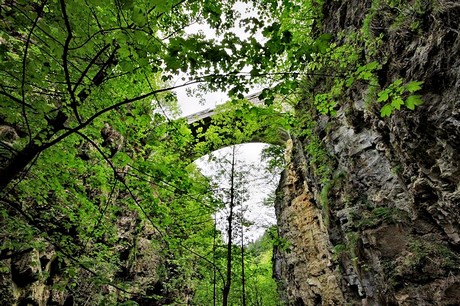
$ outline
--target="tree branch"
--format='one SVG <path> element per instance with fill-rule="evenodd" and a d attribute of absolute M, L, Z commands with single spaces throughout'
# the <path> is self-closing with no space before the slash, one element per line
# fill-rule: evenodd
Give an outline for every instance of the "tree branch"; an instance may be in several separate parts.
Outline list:
<path fill-rule="evenodd" d="M 25 108 L 26 108 L 25 95 L 25 89 L 26 71 L 26 67 L 28 51 L 30 43 L 31 36 L 37 24 L 44 7 L 48 1 L 44 1 L 42 5 L 37 13 L 37 15 L 27 36 L 22 63 L 22 71 L 21 90 L 22 116 L 24 117 L 28 132 L 29 140 L 30 141 L 32 141 L 32 135 Z"/>
<path fill-rule="evenodd" d="M 126 98 L 104 109 L 98 111 L 91 116 L 85 121 L 73 128 L 65 128 L 64 123 L 68 120 L 68 116 L 64 113 L 59 112 L 56 117 L 52 130 L 44 129 L 35 136 L 29 143 L 15 158 L 5 169 L 2 169 L 0 177 L 0 191 L 4 189 L 27 165 L 33 159 L 35 155 L 53 146 L 69 136 L 81 130 L 92 123 L 96 119 L 106 113 L 119 108 L 119 107 L 154 96 L 156 94 L 169 91 L 199 83 L 210 82 L 214 79 L 223 79 L 227 77 L 251 77 L 250 73 L 238 72 L 223 74 L 206 75 L 180 85 L 167 87 L 151 91 L 147 93 L 131 98 Z M 65 129 L 65 132 L 51 140 L 54 134 Z M 32 141 L 37 140 L 42 145 L 38 145 Z M 298 73 L 279 73 L 282 74 L 289 74 L 298 75 Z M 260 74 L 260 76 L 271 75 L 270 74 Z"/>
<path fill-rule="evenodd" d="M 199 83 L 205 82 L 205 80 L 201 81 L 193 81 L 183 84 L 176 86 L 168 87 L 152 91 L 148 93 L 132 98 L 123 100 L 97 112 L 90 117 L 84 122 L 83 122 L 75 128 L 67 129 L 66 132 L 56 138 L 48 143 L 43 145 L 42 148 L 44 150 L 49 148 L 66 138 L 70 135 L 77 132 L 84 128 L 90 124 L 96 119 L 102 115 L 108 112 L 118 108 L 124 105 L 139 101 L 152 96 L 158 93 L 165 92 Z"/>
<path fill-rule="evenodd" d="M 171 7 L 171 11 L 172 10 L 188 0 L 181 0 L 175 4 Z M 163 15 L 164 15 L 165 12 L 163 12 L 159 14 L 156 17 L 156 19 L 158 19 Z M 148 12 L 150 13 L 154 8 L 154 7 Z"/>
<path fill-rule="evenodd" d="M 80 85 L 90 69 L 95 63 L 98 58 L 108 49 L 110 45 L 108 44 L 107 44 L 93 57 L 85 69 L 82 73 L 80 77 L 74 86 L 72 91 L 73 91 L 74 94 L 79 85 Z"/>
<path fill-rule="evenodd" d="M 66 9 L 65 0 L 60 0 L 61 9 L 64 20 L 65 25 L 67 32 L 67 36 L 64 45 L 62 58 L 65 77 L 67 85 L 67 89 L 71 97 L 71 101 L 70 105 L 78 122 L 81 123 L 82 121 L 78 112 L 77 107 L 77 103 L 74 91 L 73 92 L 69 73 L 68 64 L 68 60 L 69 46 L 71 41 L 73 37 L 72 31 L 67 13 Z"/>
<path fill-rule="evenodd" d="M 0 147 L 2 147 L 6 150 L 10 152 L 14 155 L 15 155 L 19 152 L 17 150 L 12 147 L 12 146 L 5 142 L 4 141 L 0 141 Z"/>
<path fill-rule="evenodd" d="M 36 28 L 40 30 L 47 36 L 52 40 L 62 46 L 62 43 L 57 39 L 53 36 L 47 32 L 42 29 L 38 24 L 36 27 Z M 33 22 L 33 18 L 32 20 L 29 15 L 18 7 L 19 6 L 14 6 L 14 9 L 19 11 L 20 13 L 24 15 L 24 17 L 28 19 L 29 21 Z M 37 35 L 33 35 L 36 37 L 37 37 Z M 43 8 L 45 5 L 44 3 Z M 47 2 L 46 0 L 45 2 Z"/>
<path fill-rule="evenodd" d="M 0 94 L 3 95 L 20 104 L 24 107 L 27 107 L 35 111 L 35 109 L 29 104 L 20 99 L 15 97 L 11 94 L 5 91 L 0 91 Z M 2 88 L 4 87 L 0 85 Z"/>
<path fill-rule="evenodd" d="M 115 27 L 117 28 L 101 29 L 97 31 L 92 34 L 79 45 L 74 47 L 69 48 L 69 50 L 76 50 L 83 47 L 84 46 L 96 36 L 100 34 L 104 35 L 105 34 L 114 31 L 129 29 L 129 27 Z"/>

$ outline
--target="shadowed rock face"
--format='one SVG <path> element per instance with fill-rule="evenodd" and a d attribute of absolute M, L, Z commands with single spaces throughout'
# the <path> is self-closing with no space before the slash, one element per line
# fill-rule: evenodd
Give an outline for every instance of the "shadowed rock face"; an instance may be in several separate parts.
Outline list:
<path fill-rule="evenodd" d="M 83 269 L 79 269 L 75 281 L 77 285 L 76 289 L 62 286 L 67 283 L 69 276 L 65 273 L 69 262 L 58 258 L 55 246 L 49 245 L 44 249 L 39 250 L 32 248 L 14 252 L 7 250 L 0 253 L 3 264 L 8 264 L 11 271 L 10 275 L 5 273 L 0 274 L 0 305 L 62 305 L 66 306 L 99 304 L 102 296 L 114 291 L 114 287 L 108 285 L 94 286 L 94 275 Z M 161 286 L 165 280 L 158 273 L 160 268 L 167 267 L 165 258 L 160 254 L 159 247 L 154 243 L 158 238 L 155 230 L 151 226 L 141 224 L 137 214 L 124 207 L 116 225 L 117 231 L 120 238 L 116 246 L 120 254 L 120 270 L 115 272 L 113 276 L 115 280 L 131 282 L 132 300 L 142 299 L 144 296 L 143 292 L 148 291 L 155 287 Z M 141 305 L 163 305 L 159 299 L 153 299 Z M 165 300 L 173 298 L 162 292 L 154 292 L 154 294 L 163 295 Z M 185 287 L 181 293 L 186 296 L 190 294 Z M 135 261 L 131 255 L 134 251 L 137 256 Z"/>
<path fill-rule="evenodd" d="M 422 16 L 420 32 L 414 33 L 391 28 L 392 12 L 380 12 L 376 18 L 386 37 L 381 52 L 389 57 L 379 76 L 382 88 L 398 78 L 424 81 L 422 96 L 425 103 L 414 111 L 404 110 L 394 112 L 390 118 L 383 119 L 378 115 L 381 105 L 365 106 L 366 86 L 356 86 L 345 95 L 335 118 L 316 117 L 319 125 L 316 131 L 332 160 L 333 176 L 330 181 L 328 196 L 329 208 L 325 211 L 319 198 L 324 185 L 311 169 L 311 157 L 303 153 L 308 144 L 301 139 L 295 140 L 290 158 L 291 164 L 284 174 L 279 188 L 280 194 L 277 204 L 277 214 L 280 236 L 287 240 L 292 250 L 276 249 L 274 274 L 281 282 L 280 288 L 285 300 L 294 305 L 458 305 L 460 283 L 460 99 L 460 39 L 458 29 L 460 18 L 460 7 L 456 1 L 435 1 L 440 7 L 428 9 Z M 348 0 L 344 1 L 326 1 L 323 9 L 325 16 L 323 31 L 336 34 L 339 30 L 359 28 L 373 1 Z M 298 108 L 308 109 L 305 104 Z"/>

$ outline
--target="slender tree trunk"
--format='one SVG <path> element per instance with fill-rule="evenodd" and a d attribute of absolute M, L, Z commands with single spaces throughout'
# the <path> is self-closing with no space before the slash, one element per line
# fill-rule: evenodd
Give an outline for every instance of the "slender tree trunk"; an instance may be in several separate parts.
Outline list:
<path fill-rule="evenodd" d="M 232 260 L 232 245 L 233 223 L 233 210 L 235 203 L 235 188 L 234 184 L 235 164 L 235 146 L 233 146 L 232 151 L 232 158 L 230 178 L 230 203 L 228 221 L 227 235 L 228 240 L 227 247 L 227 268 L 226 281 L 224 285 L 223 292 L 223 301 L 222 306 L 228 306 L 228 297 L 230 292 L 231 284 L 231 276 L 232 268 L 231 270 Z"/>
<path fill-rule="evenodd" d="M 216 302 L 217 298 L 216 293 L 216 268 L 216 245 L 217 225 L 217 216 L 218 215 L 214 214 L 214 227 L 213 246 L 213 306 L 216 306 Z"/>
<path fill-rule="evenodd" d="M 241 265 L 242 273 L 241 271 L 242 291 L 242 306 L 246 306 L 246 297 L 245 278 L 245 272 L 244 253 L 244 228 L 243 221 L 244 215 L 243 217 L 243 212 L 242 210 L 241 221 Z"/>

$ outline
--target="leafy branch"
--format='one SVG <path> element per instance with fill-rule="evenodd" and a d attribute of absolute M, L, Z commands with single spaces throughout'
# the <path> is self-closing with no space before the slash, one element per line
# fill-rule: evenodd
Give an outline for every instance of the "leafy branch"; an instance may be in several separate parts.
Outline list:
<path fill-rule="evenodd" d="M 73 37 L 72 31 L 67 13 L 66 9 L 65 0 L 60 0 L 60 4 L 62 13 L 64 20 L 65 25 L 67 32 L 67 36 L 64 44 L 62 56 L 63 64 L 65 79 L 66 80 L 68 93 L 70 94 L 71 100 L 70 105 L 78 122 L 81 123 L 82 121 L 78 112 L 77 107 L 77 103 L 74 91 L 72 90 L 72 86 L 69 73 L 68 64 L 68 60 L 69 46 L 71 41 Z"/>

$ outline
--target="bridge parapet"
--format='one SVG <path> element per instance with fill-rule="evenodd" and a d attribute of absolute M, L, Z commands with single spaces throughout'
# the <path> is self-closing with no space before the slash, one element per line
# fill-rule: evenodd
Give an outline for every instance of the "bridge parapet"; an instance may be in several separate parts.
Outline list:
<path fill-rule="evenodd" d="M 187 116 L 185 117 L 187 121 L 188 125 L 189 124 L 211 117 L 216 114 L 216 107 L 212 107 Z M 263 102 L 259 98 L 261 91 L 246 95 L 245 99 L 250 102 L 256 106 L 263 106 Z"/>

